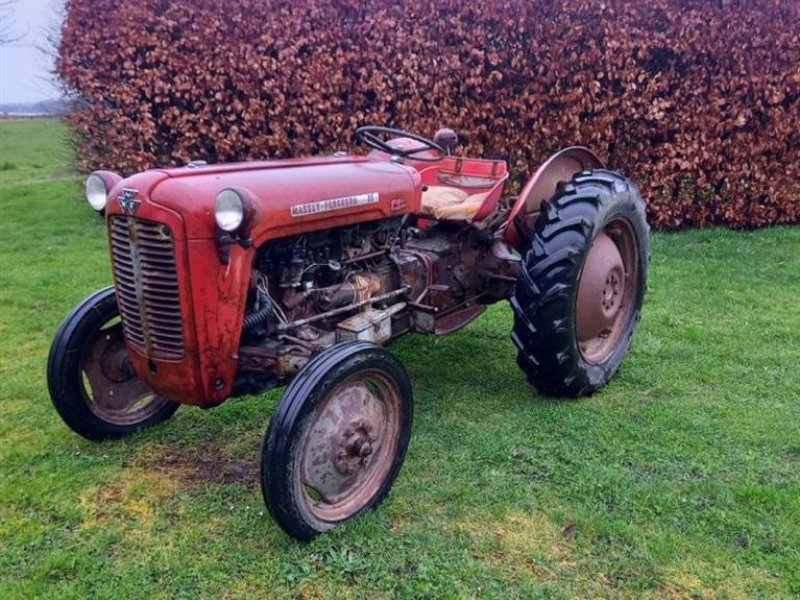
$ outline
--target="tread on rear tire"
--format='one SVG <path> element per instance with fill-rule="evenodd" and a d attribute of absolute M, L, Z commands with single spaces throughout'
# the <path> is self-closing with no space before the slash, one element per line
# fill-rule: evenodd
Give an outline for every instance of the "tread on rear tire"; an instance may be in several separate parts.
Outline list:
<path fill-rule="evenodd" d="M 607 383 L 617 372 L 629 348 L 632 336 L 640 317 L 649 260 L 649 228 L 646 222 L 644 205 L 637 186 L 621 175 L 603 169 L 579 173 L 569 182 L 559 184 L 555 196 L 544 203 L 510 303 L 514 312 L 512 339 L 518 350 L 517 362 L 531 384 L 544 394 L 559 397 L 576 397 L 591 394 Z M 609 291 L 590 295 L 603 305 L 597 309 L 608 308 L 605 303 L 617 302 L 618 316 L 611 326 L 590 340 L 579 340 L 579 318 L 587 302 L 583 300 L 580 311 L 578 299 L 587 258 L 601 237 L 612 241 L 624 267 L 623 282 L 606 281 Z M 618 291 L 622 300 L 615 300 Z"/>

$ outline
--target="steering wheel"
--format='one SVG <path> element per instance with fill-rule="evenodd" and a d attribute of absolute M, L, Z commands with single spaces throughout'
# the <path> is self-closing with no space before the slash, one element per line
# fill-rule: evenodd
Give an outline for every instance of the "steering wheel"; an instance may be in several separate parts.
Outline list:
<path fill-rule="evenodd" d="M 446 155 L 446 151 L 437 143 L 430 139 L 398 129 L 378 126 L 362 126 L 355 131 L 355 139 L 359 142 L 378 150 L 400 158 L 410 157 L 416 160 L 428 162 L 435 162 L 440 160 Z M 381 137 L 387 135 L 408 138 L 421 143 L 423 147 L 404 149 L 394 147 Z M 435 150 L 439 155 L 434 157 L 413 156 L 416 154 L 427 150 Z"/>

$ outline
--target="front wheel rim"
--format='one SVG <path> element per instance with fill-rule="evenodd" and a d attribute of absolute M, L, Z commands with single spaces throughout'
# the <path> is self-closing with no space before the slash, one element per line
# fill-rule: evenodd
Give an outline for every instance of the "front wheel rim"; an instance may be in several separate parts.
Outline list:
<path fill-rule="evenodd" d="M 604 363 L 611 356 L 623 341 L 634 313 L 639 284 L 638 245 L 631 223 L 622 217 L 611 220 L 594 239 L 585 260 L 579 281 L 576 305 L 576 331 L 578 347 L 585 361 L 594 364 Z"/>
<path fill-rule="evenodd" d="M 85 347 L 79 369 L 80 382 L 86 403 L 91 412 L 102 421 L 119 426 L 133 426 L 144 422 L 151 418 L 167 404 L 168 400 L 152 392 L 143 380 L 138 377 L 133 369 L 125 346 L 121 322 L 116 317 L 109 320 L 96 330 Z"/>
<path fill-rule="evenodd" d="M 301 438 L 299 460 L 303 501 L 306 508 L 317 519 L 327 522 L 339 522 L 347 519 L 369 505 L 382 488 L 384 481 L 389 477 L 398 451 L 402 409 L 401 394 L 395 382 L 379 370 L 367 370 L 354 374 L 335 386 L 312 416 Z"/>

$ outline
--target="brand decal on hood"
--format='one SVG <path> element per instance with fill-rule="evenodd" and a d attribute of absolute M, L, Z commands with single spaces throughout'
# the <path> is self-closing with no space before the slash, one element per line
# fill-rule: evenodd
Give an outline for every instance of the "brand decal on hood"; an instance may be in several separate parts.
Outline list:
<path fill-rule="evenodd" d="M 291 206 L 291 217 L 298 217 L 359 206 L 378 203 L 379 199 L 379 193 L 377 192 L 363 194 L 329 199 L 308 203 Z"/>

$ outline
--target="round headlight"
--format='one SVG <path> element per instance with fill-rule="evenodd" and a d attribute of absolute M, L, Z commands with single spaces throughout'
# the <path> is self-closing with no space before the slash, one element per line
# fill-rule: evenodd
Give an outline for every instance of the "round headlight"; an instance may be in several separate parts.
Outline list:
<path fill-rule="evenodd" d="M 98 212 L 104 210 L 108 193 L 105 182 L 99 175 L 93 173 L 88 176 L 85 184 L 87 200 L 91 207 Z"/>
<path fill-rule="evenodd" d="M 242 199 L 238 193 L 231 189 L 225 189 L 217 195 L 215 205 L 215 216 L 216 222 L 220 229 L 229 232 L 233 232 L 242 224 L 244 215 L 244 204 Z"/>

